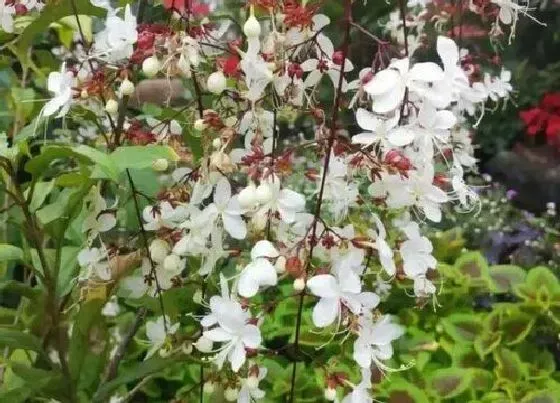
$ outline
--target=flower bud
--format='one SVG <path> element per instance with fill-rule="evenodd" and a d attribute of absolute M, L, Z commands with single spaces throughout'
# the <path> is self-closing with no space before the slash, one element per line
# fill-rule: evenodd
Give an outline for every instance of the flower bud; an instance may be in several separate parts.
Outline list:
<path fill-rule="evenodd" d="M 264 204 L 268 203 L 272 198 L 273 197 L 272 192 L 270 185 L 266 183 L 262 183 L 257 187 L 256 192 L 256 198 L 259 203 Z"/>
<path fill-rule="evenodd" d="M 156 75 L 159 71 L 161 66 L 159 61 L 156 56 L 152 56 L 145 59 L 142 64 L 142 70 L 145 75 L 150 78 Z"/>
<path fill-rule="evenodd" d="M 225 90 L 227 83 L 226 78 L 222 71 L 218 71 L 209 75 L 207 82 L 207 87 L 209 91 L 215 94 L 219 94 Z"/>
<path fill-rule="evenodd" d="M 165 240 L 159 239 L 155 239 L 150 243 L 149 249 L 150 255 L 153 261 L 157 263 L 162 263 L 167 256 L 169 252 L 169 246 Z"/>
<path fill-rule="evenodd" d="M 168 160 L 164 158 L 160 158 L 155 160 L 152 162 L 152 168 L 157 172 L 163 172 L 167 170 L 169 165 Z"/>
<path fill-rule="evenodd" d="M 211 394 L 214 392 L 215 388 L 214 384 L 212 381 L 208 381 L 204 383 L 203 388 L 203 392 L 206 394 Z"/>
<path fill-rule="evenodd" d="M 238 195 L 238 202 L 242 208 L 253 208 L 257 201 L 257 190 L 256 186 L 251 182 L 248 186 L 241 190 L 241 191 Z"/>
<path fill-rule="evenodd" d="M 83 100 L 84 99 L 88 98 L 89 95 L 87 90 L 86 89 L 82 89 L 81 93 L 80 91 L 80 96 Z"/>
<path fill-rule="evenodd" d="M 277 273 L 280 274 L 284 273 L 286 270 L 286 258 L 283 256 L 279 256 L 276 261 L 274 265 Z"/>
<path fill-rule="evenodd" d="M 123 96 L 130 96 L 134 93 L 135 87 L 133 83 L 130 80 L 127 79 L 123 80 L 119 88 L 120 95 Z"/>
<path fill-rule="evenodd" d="M 257 389 L 259 385 L 259 380 L 257 376 L 253 375 L 250 375 L 246 380 L 246 386 L 250 389 Z"/>
<path fill-rule="evenodd" d="M 215 150 L 216 148 L 216 150 L 221 148 L 222 144 L 222 142 L 220 138 L 215 138 L 214 140 L 213 138 L 212 145 Z"/>
<path fill-rule="evenodd" d="M 186 342 L 181 345 L 181 349 L 184 355 L 189 355 L 191 354 L 193 350 L 193 346 L 192 343 L 188 342 Z"/>
<path fill-rule="evenodd" d="M 105 108 L 106 112 L 110 114 L 115 114 L 118 112 L 119 106 L 119 105 L 117 101 L 113 99 L 109 99 L 106 103 Z"/>
<path fill-rule="evenodd" d="M 205 129 L 207 125 L 206 124 L 204 121 L 204 119 L 196 119 L 194 123 L 194 129 L 198 131 L 201 131 Z"/>
<path fill-rule="evenodd" d="M 239 394 L 239 390 L 237 388 L 231 387 L 229 387 L 225 389 L 224 393 L 224 397 L 226 401 L 228 401 L 232 402 L 237 400 Z"/>
<path fill-rule="evenodd" d="M 193 302 L 200 305 L 202 302 L 203 297 L 202 292 L 199 288 L 198 291 L 197 289 L 193 295 Z"/>
<path fill-rule="evenodd" d="M 181 271 L 183 267 L 183 263 L 180 257 L 174 254 L 173 254 L 166 256 L 163 262 L 163 266 L 164 270 L 171 272 L 179 272 Z"/>
<path fill-rule="evenodd" d="M 259 23 L 257 19 L 255 18 L 254 14 L 251 14 L 251 15 L 247 20 L 244 25 L 243 30 L 245 35 L 249 38 L 258 38 L 261 32 L 261 28 Z"/>
<path fill-rule="evenodd" d="M 294 290 L 299 291 L 305 290 L 304 289 L 306 284 L 304 278 L 301 277 L 294 280 L 293 285 Z"/>
<path fill-rule="evenodd" d="M 197 350 L 203 353 L 209 353 L 212 351 L 213 347 L 213 342 L 207 338 L 203 336 L 202 336 L 196 341 L 195 346 Z"/>
<path fill-rule="evenodd" d="M 336 398 L 336 389 L 328 387 L 328 388 L 325 389 L 324 394 L 324 398 L 329 401 L 334 401 Z"/>

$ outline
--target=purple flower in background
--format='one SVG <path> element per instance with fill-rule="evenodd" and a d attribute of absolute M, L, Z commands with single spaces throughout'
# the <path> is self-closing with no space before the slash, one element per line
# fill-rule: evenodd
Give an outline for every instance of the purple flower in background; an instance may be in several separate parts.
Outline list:
<path fill-rule="evenodd" d="M 510 201 L 514 199 L 517 195 L 518 193 L 517 191 L 513 189 L 508 189 L 506 193 L 506 198 Z"/>

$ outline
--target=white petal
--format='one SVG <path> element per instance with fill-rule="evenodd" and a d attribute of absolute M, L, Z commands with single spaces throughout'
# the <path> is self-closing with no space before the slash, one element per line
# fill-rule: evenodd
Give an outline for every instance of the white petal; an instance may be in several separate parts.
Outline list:
<path fill-rule="evenodd" d="M 300 64 L 300 68 L 305 72 L 310 72 L 316 70 L 319 62 L 317 59 L 311 58 Z"/>
<path fill-rule="evenodd" d="M 458 63 L 459 59 L 459 51 L 458 47 L 455 42 L 451 39 L 447 37 L 439 35 L 437 39 L 437 52 L 441 59 L 443 63 L 446 70 L 450 69 Z"/>
<path fill-rule="evenodd" d="M 258 327 L 254 325 L 250 324 L 244 327 L 242 340 L 245 345 L 250 348 L 255 349 L 259 347 L 261 343 L 262 339 L 260 331 Z"/>
<path fill-rule="evenodd" d="M 214 202 L 218 205 L 226 205 L 231 197 L 231 187 L 229 182 L 226 178 L 222 178 L 217 184 L 214 196 Z"/>
<path fill-rule="evenodd" d="M 340 290 L 337 281 L 335 277 L 329 274 L 321 274 L 311 278 L 307 281 L 307 285 L 311 292 L 315 295 L 321 297 L 330 298 L 334 298 L 340 296 Z"/>
<path fill-rule="evenodd" d="M 203 336 L 210 340 L 214 342 L 224 342 L 232 340 L 233 336 L 232 334 L 219 327 L 209 330 L 203 332 Z"/>
<path fill-rule="evenodd" d="M 254 246 L 251 251 L 251 259 L 254 260 L 260 257 L 264 257 L 275 258 L 279 256 L 279 252 L 270 241 L 266 240 L 259 240 Z"/>
<path fill-rule="evenodd" d="M 395 146 L 401 147 L 410 144 L 414 140 L 415 136 L 415 132 L 409 127 L 402 126 L 396 128 L 392 130 L 388 133 L 387 138 L 390 143 Z"/>
<path fill-rule="evenodd" d="M 338 298 L 321 298 L 314 307 L 312 315 L 313 323 L 318 327 L 324 327 L 328 326 L 334 322 L 338 314 L 340 307 Z"/>
<path fill-rule="evenodd" d="M 457 119 L 455 115 L 451 111 L 447 110 L 442 110 L 437 112 L 436 117 L 434 124 L 435 129 L 443 130 L 447 130 L 452 128 L 457 123 Z"/>
<path fill-rule="evenodd" d="M 356 113 L 356 120 L 358 124 L 362 129 L 370 131 L 376 131 L 380 125 L 381 120 L 372 113 L 363 108 L 359 108 Z"/>
<path fill-rule="evenodd" d="M 426 62 L 422 63 L 418 63 L 414 64 L 410 71 L 408 76 L 410 80 L 414 80 L 426 82 L 432 82 L 442 80 L 444 76 L 443 70 L 435 63 L 431 62 Z"/>
<path fill-rule="evenodd" d="M 238 215 L 234 215 L 226 213 L 223 213 L 222 218 L 224 228 L 233 238 L 241 240 L 246 238 L 247 232 L 246 224 L 242 218 Z"/>
<path fill-rule="evenodd" d="M 364 86 L 364 90 L 369 94 L 373 96 L 378 96 L 392 91 L 397 88 L 401 80 L 401 76 L 397 70 L 391 69 L 386 69 L 379 72 Z"/>
<path fill-rule="evenodd" d="M 318 70 L 314 70 L 309 73 L 304 81 L 304 85 L 306 89 L 315 85 L 319 82 L 322 77 L 322 73 Z"/>
<path fill-rule="evenodd" d="M 242 343 L 237 343 L 234 347 L 230 352 L 229 357 L 231 364 L 232 371 L 237 373 L 246 360 L 246 352 L 244 347 Z"/>

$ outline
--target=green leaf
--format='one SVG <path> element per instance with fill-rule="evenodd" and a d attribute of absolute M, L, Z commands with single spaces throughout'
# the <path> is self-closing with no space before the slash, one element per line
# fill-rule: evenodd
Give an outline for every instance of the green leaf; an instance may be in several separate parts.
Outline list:
<path fill-rule="evenodd" d="M 23 252 L 21 248 L 12 245 L 6 244 L 0 244 L 0 262 L 15 260 L 22 260 L 23 258 Z"/>
<path fill-rule="evenodd" d="M 396 379 L 392 379 L 389 381 L 388 392 L 388 402 L 393 403 L 399 402 L 400 403 L 429 403 L 430 401 L 426 395 L 425 392 L 413 384 L 408 382 L 401 378 Z"/>
<path fill-rule="evenodd" d="M 546 267 L 537 267 L 530 270 L 524 283 L 514 287 L 514 292 L 520 297 L 526 301 L 543 306 L 544 308 L 548 308 L 551 299 L 552 299 L 560 294 L 560 285 L 556 276 Z"/>
<path fill-rule="evenodd" d="M 18 54 L 23 55 L 27 55 L 27 50 L 31 47 L 36 36 L 47 32 L 51 23 L 59 21 L 61 18 L 74 15 L 72 5 L 72 1 L 74 1 L 77 9 L 81 15 L 96 16 L 102 16 L 106 13 L 103 9 L 93 6 L 89 0 L 60 0 L 60 1 L 51 2 L 44 8 L 36 19 L 32 23 L 28 25 L 18 38 L 17 46 Z"/>
<path fill-rule="evenodd" d="M 6 280 L 4 281 L 0 281 L 0 291 L 5 291 L 14 293 L 32 299 L 36 298 L 39 295 L 40 291 L 24 283 L 14 280 Z"/>
<path fill-rule="evenodd" d="M 486 331 L 475 339 L 474 346 L 476 353 L 482 358 L 489 354 L 496 348 L 500 345 L 502 337 L 502 332 L 490 332 Z"/>
<path fill-rule="evenodd" d="M 31 334 L 22 332 L 22 331 L 12 328 L 0 327 L 0 345 L 7 346 L 11 348 L 14 348 L 39 352 L 43 352 L 41 340 L 35 336 Z"/>
<path fill-rule="evenodd" d="M 180 158 L 171 147 L 154 145 L 148 145 L 146 146 L 126 146 L 117 148 L 110 156 L 112 160 L 117 165 L 121 172 L 127 169 L 136 169 L 151 168 L 154 160 L 159 159 L 166 159 L 170 162 L 175 162 Z"/>
<path fill-rule="evenodd" d="M 494 287 L 495 292 L 500 293 L 505 293 L 513 290 L 514 287 L 524 282 L 526 277 L 526 272 L 521 268 L 517 266 L 511 265 L 498 265 L 490 267 L 490 275 L 493 281 Z"/>
<path fill-rule="evenodd" d="M 514 311 L 507 317 L 503 319 L 502 325 L 504 342 L 509 345 L 513 345 L 522 342 L 527 336 L 533 327 L 536 319 L 531 315 L 518 311 Z"/>
<path fill-rule="evenodd" d="M 112 381 L 105 384 L 99 388 L 93 401 L 103 401 L 110 393 L 121 385 L 126 384 L 153 374 L 161 372 L 170 367 L 173 363 L 177 363 L 177 358 L 167 358 L 155 357 L 145 361 L 143 361 L 130 368 L 127 368 L 122 374 Z"/>
<path fill-rule="evenodd" d="M 524 396 L 520 403 L 557 403 L 560 396 L 560 390 L 554 390 L 556 391 L 548 390 L 542 390 L 540 391 L 535 391 L 531 392 Z"/>
<path fill-rule="evenodd" d="M 477 335 L 481 333 L 483 326 L 479 318 L 471 314 L 454 314 L 442 319 L 441 323 L 444 329 L 455 341 L 463 343 L 472 343 L 475 339 Z"/>
<path fill-rule="evenodd" d="M 474 251 L 476 252 L 468 252 L 460 256 L 455 263 L 455 267 L 461 275 L 465 276 L 470 279 L 473 285 L 482 285 L 486 283 L 489 277 L 489 269 L 487 261 L 480 252 Z"/>
<path fill-rule="evenodd" d="M 441 369 L 434 371 L 430 378 L 430 383 L 434 391 L 439 398 L 446 399 L 456 397 L 471 387 L 472 379 L 472 373 L 470 370 L 461 368 L 448 368 L 444 369 Z"/>
<path fill-rule="evenodd" d="M 35 211 L 41 207 L 48 196 L 52 190 L 54 186 L 54 181 L 48 181 L 46 182 L 36 182 L 31 202 L 29 206 L 31 211 Z M 26 191 L 26 196 L 27 198 L 28 191 Z"/>
<path fill-rule="evenodd" d="M 511 350 L 504 348 L 500 348 L 494 351 L 494 357 L 497 363 L 497 367 L 495 368 L 495 372 L 498 378 L 506 379 L 512 382 L 519 382 L 526 376 L 527 372 L 526 365 L 521 360 L 518 354 Z"/>

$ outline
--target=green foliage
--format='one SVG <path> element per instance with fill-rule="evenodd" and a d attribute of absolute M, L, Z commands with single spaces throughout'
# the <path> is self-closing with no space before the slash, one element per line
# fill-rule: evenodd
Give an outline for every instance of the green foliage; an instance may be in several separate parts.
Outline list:
<path fill-rule="evenodd" d="M 395 362 L 405 364 L 414 360 L 415 365 L 411 369 L 390 374 L 380 385 L 383 395 L 391 401 L 429 402 L 436 401 L 463 402 L 556 402 L 560 394 L 560 381 L 554 360 L 556 344 L 543 344 L 540 340 L 548 334 L 554 341 L 560 329 L 557 315 L 559 280 L 547 267 L 537 267 L 527 270 L 511 265 L 489 265 L 479 252 L 467 252 L 460 255 L 452 265 L 443 265 L 439 268 L 440 292 L 438 296 L 439 310 L 424 309 L 420 314 L 412 313 L 404 305 L 398 312 L 401 321 L 408 324 L 407 333 L 396 349 Z M 477 305 L 480 298 L 492 301 L 489 309 L 480 309 Z"/>

